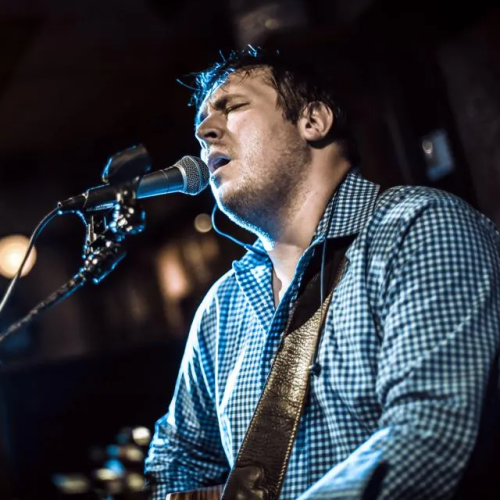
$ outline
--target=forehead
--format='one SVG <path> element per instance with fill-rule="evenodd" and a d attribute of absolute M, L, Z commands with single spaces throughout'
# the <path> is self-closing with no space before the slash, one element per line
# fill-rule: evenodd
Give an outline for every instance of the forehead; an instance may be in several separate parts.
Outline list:
<path fill-rule="evenodd" d="M 226 101 L 236 96 L 241 97 L 269 99 L 276 101 L 277 94 L 275 90 L 271 85 L 269 81 L 269 70 L 262 68 L 258 68 L 247 72 L 236 72 L 232 73 L 223 81 L 217 84 L 208 92 L 198 110 L 196 120 L 199 124 L 208 113 L 211 108 L 216 109 L 222 101 Z"/>

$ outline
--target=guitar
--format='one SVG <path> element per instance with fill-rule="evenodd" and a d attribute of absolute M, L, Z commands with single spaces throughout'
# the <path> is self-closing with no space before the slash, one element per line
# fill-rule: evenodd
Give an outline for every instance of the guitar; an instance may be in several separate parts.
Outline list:
<path fill-rule="evenodd" d="M 220 500 L 221 494 L 222 496 L 223 486 L 219 485 L 213 487 L 205 488 L 201 490 L 197 490 L 182 492 L 171 493 L 166 496 L 166 500 Z"/>

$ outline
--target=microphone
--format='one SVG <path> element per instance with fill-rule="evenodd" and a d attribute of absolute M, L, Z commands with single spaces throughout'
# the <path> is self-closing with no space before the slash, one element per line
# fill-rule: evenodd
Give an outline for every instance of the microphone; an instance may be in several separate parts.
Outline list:
<path fill-rule="evenodd" d="M 200 158 L 193 156 L 186 156 L 168 168 L 144 175 L 137 186 L 137 198 L 139 199 L 176 192 L 192 195 L 197 195 L 208 186 L 209 178 L 209 170 L 207 166 Z M 81 194 L 58 203 L 57 207 L 61 210 L 101 210 L 111 208 L 116 204 L 116 188 L 109 184 L 104 184 L 90 189 Z"/>

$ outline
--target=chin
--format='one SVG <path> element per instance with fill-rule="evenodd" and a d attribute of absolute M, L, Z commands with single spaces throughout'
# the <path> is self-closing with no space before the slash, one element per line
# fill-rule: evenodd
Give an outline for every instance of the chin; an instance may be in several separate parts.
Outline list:
<path fill-rule="evenodd" d="M 225 190 L 219 190 L 215 197 L 218 205 L 222 212 L 229 216 L 236 211 L 239 212 L 238 207 L 239 204 L 236 196 L 234 196 L 229 191 L 229 193 Z"/>
<path fill-rule="evenodd" d="M 211 182 L 211 186 L 214 196 L 220 206 L 233 205 L 241 195 L 240 190 L 236 188 L 233 181 L 225 180 L 217 180 Z"/>
<path fill-rule="evenodd" d="M 214 196 L 219 207 L 222 212 L 232 219 L 241 217 L 245 211 L 245 198 L 242 193 L 225 184 L 226 185 L 221 186 L 214 191 Z"/>

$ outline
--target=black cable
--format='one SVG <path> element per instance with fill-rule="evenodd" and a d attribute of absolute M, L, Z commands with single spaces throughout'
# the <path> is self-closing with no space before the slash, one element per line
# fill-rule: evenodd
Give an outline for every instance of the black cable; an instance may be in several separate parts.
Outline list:
<path fill-rule="evenodd" d="M 212 221 L 212 226 L 217 233 L 229 239 L 235 243 L 243 247 L 247 250 L 255 253 L 261 256 L 266 257 L 268 256 L 266 252 L 259 249 L 253 246 L 254 245 L 247 244 L 243 242 L 224 232 L 217 228 L 215 221 L 215 214 L 218 207 L 216 202 L 213 207 L 211 219 Z"/>
<path fill-rule="evenodd" d="M 317 376 L 321 371 L 321 365 L 318 360 L 319 351 L 322 340 L 324 336 L 324 330 L 326 322 L 323 317 L 323 306 L 325 298 L 324 295 L 324 277 L 326 261 L 326 251 L 328 238 L 331 228 L 335 206 L 332 206 L 331 209 L 326 226 L 322 248 L 322 252 L 320 272 L 320 297 L 321 317 L 320 321 L 323 331 L 321 335 L 315 351 L 312 364 L 310 368 L 311 373 Z"/>
<path fill-rule="evenodd" d="M 324 274 L 326 258 L 326 250 L 328 238 L 328 235 L 330 231 L 333 218 L 334 208 L 336 207 L 332 206 L 328 219 L 324 235 L 324 239 L 322 249 L 321 267 L 320 274 L 320 304 L 324 304 L 323 303 L 325 299 L 324 292 Z"/>
<path fill-rule="evenodd" d="M 18 281 L 34 246 L 36 241 L 41 233 L 45 228 L 56 216 L 63 215 L 67 213 L 76 213 L 81 217 L 83 216 L 77 212 L 61 212 L 59 208 L 55 208 L 42 219 L 36 227 L 32 234 L 24 257 L 15 275 L 11 281 L 4 295 L 0 304 L 0 314 L 1 314 L 13 292 L 14 288 Z"/>

